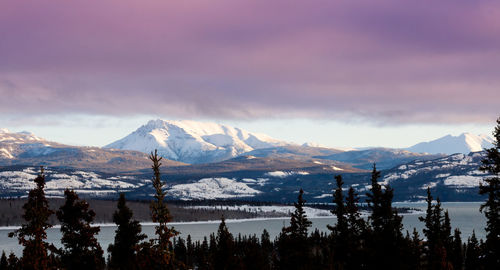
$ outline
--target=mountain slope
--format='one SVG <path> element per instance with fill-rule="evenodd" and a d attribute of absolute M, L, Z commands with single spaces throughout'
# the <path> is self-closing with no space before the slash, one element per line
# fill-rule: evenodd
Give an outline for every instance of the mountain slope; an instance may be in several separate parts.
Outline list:
<path fill-rule="evenodd" d="M 40 165 L 52 167 L 77 168 L 83 169 L 102 170 L 109 172 L 120 172 L 138 170 L 150 167 L 150 161 L 145 153 L 140 152 L 123 150 L 105 149 L 94 147 L 85 147 L 71 146 L 49 141 L 27 132 L 14 133 L 2 128 L 0 131 L 0 167 L 16 165 L 38 166 Z M 184 165 L 183 163 L 172 161 L 166 159 L 162 162 L 166 166 L 179 166 Z"/>
<path fill-rule="evenodd" d="M 493 139 L 486 135 L 476 135 L 468 133 L 464 133 L 458 136 L 448 135 L 438 139 L 428 142 L 422 142 L 408 148 L 406 149 L 412 152 L 436 154 L 440 153 L 449 154 L 453 154 L 458 153 L 467 154 L 471 152 L 476 152 L 481 151 L 486 148 L 490 148 L 494 146 L 492 145 Z"/>
<path fill-rule="evenodd" d="M 160 155 L 166 158 L 187 163 L 205 163 L 216 162 L 229 159 L 237 156 L 243 153 L 256 149 L 272 147 L 287 144 L 284 142 L 276 140 L 266 135 L 251 133 L 241 129 L 214 123 L 206 123 L 191 121 L 166 121 L 158 119 L 159 120 L 152 120 L 124 138 L 105 146 L 105 148 L 111 148 L 127 150 L 134 150 L 149 153 L 157 148 Z"/>
<path fill-rule="evenodd" d="M 371 169 L 374 163 L 376 163 L 378 169 L 389 169 L 395 166 L 419 159 L 424 160 L 439 158 L 442 155 L 436 155 L 420 154 L 400 149 L 382 148 L 372 148 L 365 150 L 358 150 L 342 152 L 326 156 L 315 156 L 318 158 L 333 160 L 350 164 L 354 167 L 367 170 Z"/>

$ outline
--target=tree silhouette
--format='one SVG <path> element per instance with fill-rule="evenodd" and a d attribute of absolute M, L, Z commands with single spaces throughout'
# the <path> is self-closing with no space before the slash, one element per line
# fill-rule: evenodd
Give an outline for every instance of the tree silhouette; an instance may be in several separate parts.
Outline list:
<path fill-rule="evenodd" d="M 118 209 L 113 216 L 113 221 L 117 226 L 115 233 L 115 239 L 114 244 L 109 244 L 108 251 L 110 254 L 109 269 L 138 269 L 137 255 L 139 248 L 139 242 L 146 238 L 146 235 L 141 233 L 141 224 L 136 220 L 132 219 L 133 214 L 131 209 L 126 204 L 125 194 L 121 193 L 118 201 L 117 208 Z"/>
<path fill-rule="evenodd" d="M 95 236 L 100 231 L 100 227 L 92 227 L 91 224 L 95 217 L 95 212 L 89 209 L 89 204 L 84 200 L 80 200 L 77 194 L 72 190 L 66 189 L 64 193 L 65 197 L 65 202 L 56 213 L 57 217 L 61 224 L 62 240 L 63 248 L 57 252 L 60 254 L 62 266 L 67 269 L 104 269 L 105 265 L 105 261 L 103 257 L 103 251 Z"/>
<path fill-rule="evenodd" d="M 307 238 L 308 232 L 308 228 L 311 226 L 312 222 L 308 220 L 304 208 L 306 202 L 303 198 L 304 190 L 300 189 L 297 202 L 294 202 L 295 209 L 291 216 L 290 227 L 285 228 L 285 232 L 290 235 L 294 237 L 301 238 Z"/>
<path fill-rule="evenodd" d="M 480 194 L 488 196 L 487 201 L 481 205 L 480 211 L 484 213 L 487 219 L 485 249 L 485 256 L 484 261 L 485 265 L 485 269 L 500 269 L 500 118 L 497 119 L 497 125 L 493 133 L 494 139 L 494 147 L 486 150 L 487 155 L 482 161 L 482 165 L 479 169 L 492 175 L 484 180 L 485 185 L 480 184 Z"/>
<path fill-rule="evenodd" d="M 379 170 L 378 172 L 374 164 L 371 179 L 371 192 L 366 194 L 368 206 L 372 213 L 369 218 L 371 230 L 368 241 L 370 258 L 368 264 L 371 269 L 404 269 L 407 265 L 400 253 L 405 249 L 403 247 L 405 242 L 402 233 L 402 218 L 392 206 L 393 190 L 389 185 L 383 187 L 378 183 L 378 179 L 382 176 Z"/>
<path fill-rule="evenodd" d="M 145 243 L 141 246 L 141 250 L 139 254 L 140 258 L 140 267 L 143 269 L 176 269 L 173 251 L 169 248 L 172 246 L 171 239 L 179 234 L 175 229 L 167 226 L 167 223 L 172 220 L 169 209 L 168 208 L 164 201 L 166 196 L 166 194 L 163 188 L 165 184 L 161 179 L 160 169 L 162 157 L 158 156 L 157 150 L 156 150 L 150 154 L 149 158 L 153 163 L 152 167 L 154 174 L 152 181 L 152 184 L 155 191 L 154 199 L 150 204 L 151 216 L 153 222 L 158 224 L 155 228 L 156 239 L 151 239 L 150 243 Z"/>
<path fill-rule="evenodd" d="M 53 226 L 48 223 L 49 216 L 54 213 L 49 207 L 44 191 L 45 183 L 44 169 L 41 167 L 39 175 L 34 180 L 37 187 L 30 191 L 28 196 L 28 200 L 23 207 L 24 211 L 23 218 L 27 221 L 19 229 L 9 234 L 9 237 L 17 237 L 20 245 L 24 246 L 23 255 L 20 260 L 20 266 L 24 269 L 47 269 L 50 267 L 49 263 L 48 250 L 49 244 L 45 241 L 47 237 L 46 230 Z"/>
<path fill-rule="evenodd" d="M 0 260 L 0 270 L 7 270 L 8 268 L 8 263 L 6 255 L 4 251 L 2 251 L 2 254 Z"/>

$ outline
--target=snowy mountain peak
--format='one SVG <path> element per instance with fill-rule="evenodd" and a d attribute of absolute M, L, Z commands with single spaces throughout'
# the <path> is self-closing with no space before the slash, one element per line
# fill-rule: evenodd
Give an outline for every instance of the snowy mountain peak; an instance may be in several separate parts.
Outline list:
<path fill-rule="evenodd" d="M 184 120 L 180 121 L 167 121 L 159 119 L 152 120 L 135 131 L 122 139 L 105 146 L 107 148 L 113 148 L 127 150 L 134 150 L 148 153 L 158 148 L 159 153 L 166 158 L 187 163 L 203 163 L 214 162 L 229 159 L 244 153 L 257 149 L 278 146 L 288 144 L 263 134 L 251 133 L 241 129 L 225 125 L 215 123 Z"/>
<path fill-rule="evenodd" d="M 412 152 L 423 153 L 437 154 L 441 153 L 448 154 L 460 153 L 467 154 L 471 152 L 476 152 L 484 150 L 485 148 L 489 148 L 493 147 L 493 139 L 487 135 L 481 134 L 482 135 L 477 135 L 469 133 L 463 133 L 457 136 L 448 135 L 432 141 L 419 143 L 406 149 Z"/>

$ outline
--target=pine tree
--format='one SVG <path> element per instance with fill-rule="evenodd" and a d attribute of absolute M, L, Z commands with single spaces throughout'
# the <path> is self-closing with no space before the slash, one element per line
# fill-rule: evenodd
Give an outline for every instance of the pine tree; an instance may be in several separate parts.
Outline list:
<path fill-rule="evenodd" d="M 2 254 L 0 260 L 0 270 L 7 270 L 8 268 L 8 264 L 6 255 L 4 251 L 2 251 Z"/>
<path fill-rule="evenodd" d="M 53 226 L 48 223 L 49 216 L 53 214 L 53 211 L 49 209 L 48 202 L 45 196 L 44 188 L 45 186 L 45 179 L 43 167 L 41 167 L 40 174 L 33 180 L 36 184 L 36 188 L 30 191 L 28 196 L 28 200 L 23 207 L 24 211 L 23 217 L 27 222 L 21 226 L 21 228 L 9 234 L 9 237 L 17 237 L 20 245 L 24 246 L 23 255 L 20 260 L 20 266 L 24 269 L 49 269 L 50 265 L 49 264 L 48 250 L 49 244 L 45 240 L 47 237 L 46 230 Z"/>
<path fill-rule="evenodd" d="M 278 240 L 277 246 L 278 250 L 278 259 L 277 266 L 281 269 L 309 269 L 311 258 L 310 250 L 307 239 L 308 233 L 308 228 L 311 226 L 312 222 L 307 219 L 304 208 L 306 202 L 303 198 L 304 191 L 300 189 L 297 202 L 294 205 L 295 209 L 291 216 L 290 226 L 283 228 Z"/>
<path fill-rule="evenodd" d="M 465 270 L 473 270 L 480 269 L 481 263 L 480 258 L 481 254 L 479 244 L 474 231 L 473 232 L 470 238 L 468 239 L 466 247 L 465 262 Z"/>
<path fill-rule="evenodd" d="M 113 221 L 117 226 L 115 233 L 115 239 L 114 244 L 109 244 L 108 251 L 110 254 L 109 265 L 109 269 L 139 269 L 137 255 L 139 248 L 139 242 L 146 238 L 146 235 L 141 233 L 141 224 L 136 220 L 132 219 L 133 214 L 131 209 L 126 204 L 125 194 L 121 193 L 118 201 L 117 208 L 118 209 L 113 215 Z"/>
<path fill-rule="evenodd" d="M 18 258 L 17 258 L 13 252 L 11 252 L 7 260 L 8 264 L 8 269 L 11 270 L 18 270 L 23 269 Z"/>
<path fill-rule="evenodd" d="M 224 216 L 221 217 L 221 222 L 218 229 L 216 239 L 216 251 L 214 255 L 214 265 L 215 269 L 238 269 L 238 261 L 235 253 L 235 249 L 233 235 L 229 232 L 225 222 Z"/>
<path fill-rule="evenodd" d="M 384 190 L 377 180 L 381 177 L 381 173 L 377 170 L 374 164 L 371 179 L 371 192 L 366 194 L 368 206 L 372 213 L 369 218 L 371 230 L 368 243 L 370 258 L 368 267 L 374 269 L 404 269 L 408 265 L 403 261 L 401 252 L 405 249 L 402 248 L 405 243 L 402 231 L 402 218 L 392 206 L 393 190 L 390 186 L 384 186 Z"/>
<path fill-rule="evenodd" d="M 450 261 L 452 262 L 453 268 L 454 269 L 462 269 L 463 267 L 464 259 L 463 244 L 461 238 L 461 233 L 459 229 L 455 229 L 454 234 L 452 245 L 452 248 L 450 256 Z"/>
<path fill-rule="evenodd" d="M 487 156 L 482 161 L 481 170 L 490 174 L 492 176 L 485 179 L 485 185 L 480 185 L 480 189 L 479 193 L 482 195 L 487 195 L 488 197 L 485 203 L 481 205 L 480 211 L 484 213 L 487 219 L 485 249 L 484 247 L 485 255 L 484 261 L 485 263 L 485 269 L 500 269 L 500 117 L 497 120 L 497 125 L 493 133 L 494 139 L 494 147 L 486 150 Z"/>
<path fill-rule="evenodd" d="M 286 233 L 294 237 L 303 239 L 307 238 L 308 232 L 308 228 L 311 226 L 312 222 L 308 220 L 304 208 L 306 202 L 303 198 L 304 190 L 300 189 L 297 202 L 294 202 L 295 209 L 291 216 L 290 226 L 284 229 Z"/>
<path fill-rule="evenodd" d="M 153 163 L 152 167 L 154 174 L 152 182 L 155 190 L 154 201 L 152 201 L 150 207 L 152 215 L 152 221 L 159 224 L 155 228 L 155 232 L 158 238 L 153 240 L 152 247 L 155 253 L 154 257 L 158 260 L 157 265 L 160 265 L 166 268 L 173 267 L 174 261 L 173 253 L 169 250 L 169 245 L 171 245 L 171 238 L 179 234 L 174 228 L 167 227 L 167 223 L 171 222 L 172 218 L 169 210 L 164 201 L 166 196 L 166 192 L 163 189 L 165 183 L 161 180 L 160 169 L 162 157 L 158 157 L 157 150 L 148 157 Z"/>
<path fill-rule="evenodd" d="M 327 225 L 327 227 L 331 232 L 332 245 L 334 262 L 335 262 L 335 268 L 339 269 L 343 269 L 347 268 L 348 256 L 353 252 L 350 249 L 351 240 L 350 237 L 350 228 L 348 228 L 348 223 L 347 212 L 342 189 L 343 183 L 341 174 L 335 177 L 337 187 L 334 192 L 333 197 L 333 203 L 335 204 L 335 208 L 330 212 L 336 216 L 336 225 L 334 226 Z"/>
<path fill-rule="evenodd" d="M 65 197 L 65 202 L 56 213 L 57 217 L 61 224 L 62 240 L 63 248 L 58 251 L 61 257 L 61 262 L 64 268 L 69 269 L 104 269 L 105 265 L 105 261 L 103 255 L 103 251 L 95 236 L 100 231 L 100 227 L 92 227 L 91 224 L 95 217 L 95 212 L 89 209 L 89 204 L 84 200 L 80 200 L 77 194 L 72 190 L 66 189 L 64 193 Z"/>
<path fill-rule="evenodd" d="M 439 198 L 437 198 L 435 206 L 432 204 L 433 198 L 428 187 L 427 192 L 427 209 L 425 218 L 421 217 L 418 219 L 426 224 L 423 231 L 427 239 L 425 243 L 425 261 L 428 269 L 449 269 L 452 264 L 450 255 L 452 252 L 452 245 L 453 239 L 451 235 L 451 226 L 449 216 L 447 210 L 443 215 L 443 210 Z"/>

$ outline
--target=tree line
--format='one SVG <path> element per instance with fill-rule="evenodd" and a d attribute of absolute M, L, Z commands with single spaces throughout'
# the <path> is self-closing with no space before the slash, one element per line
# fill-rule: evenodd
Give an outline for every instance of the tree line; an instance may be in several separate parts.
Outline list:
<path fill-rule="evenodd" d="M 345 193 L 341 174 L 335 176 L 336 187 L 333 193 L 333 202 L 336 207 L 331 211 L 336 217 L 336 223 L 327 226 L 328 233 L 316 231 L 309 233 L 311 223 L 304 210 L 305 202 L 304 191 L 300 190 L 290 222 L 274 240 L 265 229 L 261 235 L 234 235 L 229 232 L 223 216 L 217 232 L 199 241 L 192 241 L 189 234 L 186 239 L 176 238 L 178 232 L 167 224 L 173 219 L 165 202 L 164 184 L 160 176 L 161 157 L 155 152 L 150 155 L 154 175 L 152 183 L 155 191 L 154 198 L 150 205 L 150 214 L 155 225 L 155 237 L 146 241 L 139 222 L 135 220 L 123 194 L 119 198 L 113 220 L 117 225 L 114 243 L 107 248 L 108 258 L 104 258 L 102 249 L 95 237 L 100 228 L 91 226 L 96 213 L 72 190 L 65 190 L 65 203 L 55 212 L 49 209 L 44 192 L 45 181 L 42 169 L 35 181 L 37 187 L 30 191 L 27 203 L 23 206 L 25 223 L 8 236 L 16 237 L 24 248 L 22 256 L 18 258 L 12 253 L 8 256 L 4 253 L 0 259 L 0 270 L 7 269 L 340 269 L 486 269 L 500 269 L 500 117 L 494 132 L 495 142 L 494 147 L 486 150 L 487 154 L 479 169 L 490 174 L 479 188 L 479 192 L 487 197 L 480 209 L 486 216 L 486 238 L 478 240 L 474 233 L 463 243 L 459 229 L 452 229 L 449 214 L 442 208 L 439 198 L 434 199 L 428 187 L 427 192 L 427 209 L 420 221 L 424 223 L 423 236 L 415 229 L 411 232 L 403 233 L 402 217 L 392 205 L 394 190 L 388 185 L 381 185 L 379 181 L 381 174 L 374 164 L 371 176 L 371 184 L 366 201 L 370 214 L 367 220 L 361 217 L 359 209 L 359 196 L 351 186 Z M 54 213 L 60 222 L 63 248 L 57 248 L 46 242 L 46 230 L 52 226 L 47 221 Z"/>

